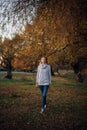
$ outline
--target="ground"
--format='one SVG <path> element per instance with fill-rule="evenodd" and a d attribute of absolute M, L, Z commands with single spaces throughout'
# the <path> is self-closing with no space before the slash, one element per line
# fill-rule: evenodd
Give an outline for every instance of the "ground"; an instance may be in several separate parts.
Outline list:
<path fill-rule="evenodd" d="M 4 73 L 0 73 L 0 130 L 87 130 L 87 116 L 86 118 L 87 112 L 87 103 L 86 105 L 87 97 L 87 80 L 85 79 L 84 83 L 79 83 L 74 79 L 74 75 L 70 74 L 63 75 L 59 75 L 55 77 L 52 77 L 52 83 L 49 89 L 47 99 L 48 104 L 48 108 L 46 110 L 43 114 L 40 114 L 41 106 L 41 98 L 40 91 L 39 89 L 35 87 L 35 74 L 21 73 L 15 73 L 13 74 L 13 78 L 12 80 L 8 80 L 4 79 L 3 78 L 5 74 Z"/>

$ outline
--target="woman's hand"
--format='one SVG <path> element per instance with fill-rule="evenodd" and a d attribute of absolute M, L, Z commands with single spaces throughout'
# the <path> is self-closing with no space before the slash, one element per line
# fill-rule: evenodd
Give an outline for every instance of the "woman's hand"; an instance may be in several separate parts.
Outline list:
<path fill-rule="evenodd" d="M 36 87 L 37 89 L 38 85 L 36 82 Z"/>

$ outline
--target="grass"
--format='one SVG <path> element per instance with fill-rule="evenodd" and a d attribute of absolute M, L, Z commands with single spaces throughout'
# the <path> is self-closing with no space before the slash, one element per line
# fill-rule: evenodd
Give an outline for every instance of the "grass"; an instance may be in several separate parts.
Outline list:
<path fill-rule="evenodd" d="M 49 130 L 86 130 L 87 128 L 87 117 L 86 119 L 87 111 L 87 82 L 85 79 L 84 83 L 79 83 L 74 80 L 72 75 L 68 74 L 64 76 L 52 77 L 52 84 L 50 87 L 47 98 L 48 106 L 47 110 L 42 114 L 40 114 L 41 104 L 41 98 L 40 91 L 39 89 L 35 87 L 35 75 L 30 75 L 26 73 L 14 73 L 13 79 L 12 80 L 8 80 L 4 79 L 3 78 L 5 74 L 3 73 L 4 74 L 0 74 L 0 130 Z"/>

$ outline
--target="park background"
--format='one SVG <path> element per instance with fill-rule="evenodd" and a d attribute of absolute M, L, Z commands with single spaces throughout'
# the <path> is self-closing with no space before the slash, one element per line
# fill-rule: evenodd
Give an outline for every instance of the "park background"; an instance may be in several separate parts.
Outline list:
<path fill-rule="evenodd" d="M 8 0 L 1 0 L 0 3 L 0 66 L 0 130 L 47 130 L 47 129 L 54 130 L 87 130 L 87 117 L 86 119 L 87 112 L 86 108 L 87 108 L 87 50 L 87 2 L 86 0 L 38 0 L 16 0 L 12 1 Z M 35 87 L 36 81 L 36 77 L 37 67 L 40 61 L 40 58 L 44 56 L 48 58 L 48 64 L 50 64 L 52 69 L 52 83 L 49 90 L 48 97 L 48 107 L 44 114 L 40 115 L 41 103 L 41 98 L 39 90 Z"/>

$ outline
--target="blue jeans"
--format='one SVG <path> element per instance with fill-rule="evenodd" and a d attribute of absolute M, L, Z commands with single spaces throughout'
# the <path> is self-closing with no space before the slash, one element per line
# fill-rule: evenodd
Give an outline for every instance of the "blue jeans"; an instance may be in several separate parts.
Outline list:
<path fill-rule="evenodd" d="M 46 98 L 49 86 L 50 85 L 39 85 L 40 90 L 42 95 L 42 107 L 44 110 L 44 105 L 46 105 Z"/>

